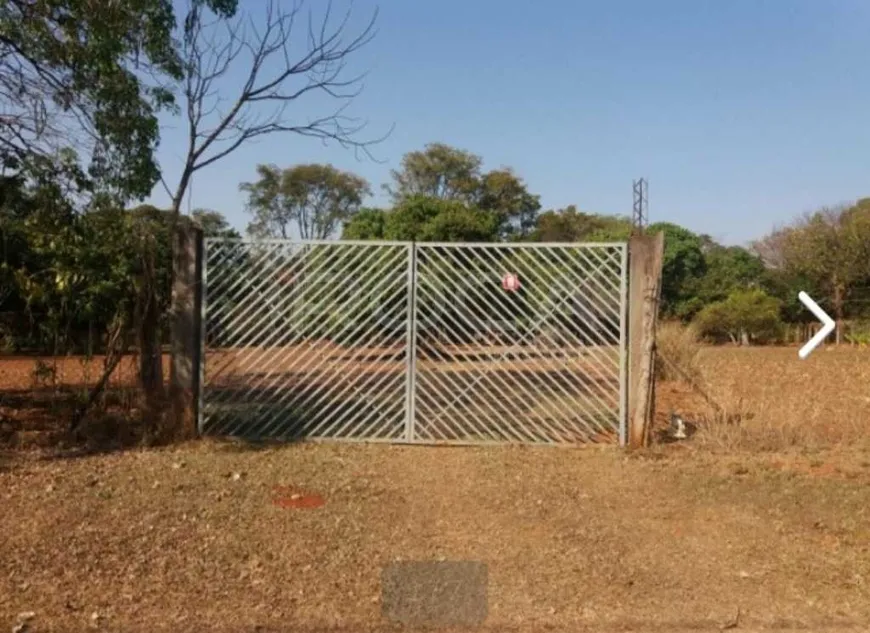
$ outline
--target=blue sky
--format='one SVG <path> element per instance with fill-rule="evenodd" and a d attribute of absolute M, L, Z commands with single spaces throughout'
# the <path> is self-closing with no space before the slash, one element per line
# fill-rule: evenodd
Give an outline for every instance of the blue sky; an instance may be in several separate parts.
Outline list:
<path fill-rule="evenodd" d="M 190 204 L 221 211 L 240 229 L 248 223 L 238 183 L 253 179 L 257 162 L 288 166 L 303 162 L 328 162 L 366 177 L 377 192 L 406 153 L 438 140 L 482 155 L 485 168 L 514 167 L 547 209 L 575 204 L 584 211 L 625 214 L 631 211 L 633 178 L 648 177 L 651 221 L 672 221 L 729 243 L 744 243 L 805 211 L 870 195 L 870 53 L 866 47 L 870 5 L 866 0 L 626 0 L 521 2 L 517 0 L 380 0 L 355 0 L 353 24 L 363 23 L 378 6 L 378 37 L 352 59 L 350 71 L 368 70 L 365 90 L 349 112 L 369 121 L 369 133 L 375 137 L 395 126 L 391 136 L 372 150 L 382 163 L 357 159 L 351 151 L 290 135 L 267 137 L 196 174 Z M 182 131 L 165 128 L 160 156 L 170 181 L 184 142 Z M 322 114 L 323 100 L 300 101 L 288 114 L 302 118 Z M 165 204 L 167 197 L 156 190 L 152 203 Z M 369 204 L 384 202 L 378 192 Z"/>

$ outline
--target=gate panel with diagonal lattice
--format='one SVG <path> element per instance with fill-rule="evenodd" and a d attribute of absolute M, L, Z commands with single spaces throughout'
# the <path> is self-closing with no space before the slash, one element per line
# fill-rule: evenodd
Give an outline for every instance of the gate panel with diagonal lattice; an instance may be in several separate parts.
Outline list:
<path fill-rule="evenodd" d="M 407 326 L 410 302 L 410 246 L 402 244 L 297 243 L 281 241 L 257 241 L 207 240 L 205 246 L 204 328 L 205 345 L 201 416 L 202 432 L 209 434 L 280 438 L 349 438 L 371 440 L 391 440 L 405 438 L 408 381 Z"/>
<path fill-rule="evenodd" d="M 414 318 L 415 359 L 413 436 L 417 441 L 557 443 L 612 441 L 618 435 L 624 415 L 624 364 L 625 249 L 623 245 L 506 245 L 424 244 L 416 248 Z"/>
<path fill-rule="evenodd" d="M 319 438 L 378 441 L 470 443 L 493 442 L 552 443 L 610 442 L 624 439 L 626 366 L 626 246 L 622 244 L 417 244 L 374 242 L 299 242 L 208 239 L 205 245 L 203 310 L 204 356 L 200 412 L 201 431 L 207 434 L 290 439 Z"/>

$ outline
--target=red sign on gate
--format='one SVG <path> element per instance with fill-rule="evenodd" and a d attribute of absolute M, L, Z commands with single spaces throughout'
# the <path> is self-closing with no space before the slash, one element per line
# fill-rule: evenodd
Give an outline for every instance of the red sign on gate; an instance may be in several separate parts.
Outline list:
<path fill-rule="evenodd" d="M 507 273 L 502 276 L 502 286 L 504 290 L 509 291 L 517 291 L 521 286 L 519 278 L 516 274 Z"/>

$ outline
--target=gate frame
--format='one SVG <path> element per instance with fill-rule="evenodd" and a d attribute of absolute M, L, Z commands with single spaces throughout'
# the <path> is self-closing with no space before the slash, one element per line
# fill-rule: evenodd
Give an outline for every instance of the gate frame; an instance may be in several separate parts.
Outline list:
<path fill-rule="evenodd" d="M 405 442 L 410 444 L 414 442 L 414 437 L 416 393 L 416 364 L 417 360 L 416 345 L 416 339 L 417 271 L 416 243 L 412 242 L 408 244 L 408 266 L 407 270 L 408 282 L 408 295 L 406 303 L 407 316 L 405 353 L 406 363 Z"/>
<path fill-rule="evenodd" d="M 189 287 L 193 289 L 191 300 L 183 303 L 183 314 L 175 316 L 189 319 L 193 325 L 192 340 L 180 350 L 181 363 L 189 363 L 191 380 L 185 392 L 185 410 L 191 414 L 197 435 L 202 435 L 206 353 L 206 313 L 208 302 L 206 251 L 210 243 L 292 244 L 302 246 L 333 245 L 402 246 L 408 249 L 407 277 L 410 285 L 406 305 L 408 320 L 406 331 L 405 440 L 374 440 L 425 445 L 442 443 L 414 440 L 414 430 L 416 375 L 416 319 L 418 267 L 417 246 L 468 249 L 488 248 L 531 249 L 593 247 L 620 247 L 619 373 L 619 408 L 618 445 L 624 447 L 629 443 L 629 434 L 634 441 L 635 416 L 640 415 L 634 403 L 639 389 L 643 391 L 634 350 L 649 348 L 650 327 L 634 327 L 637 316 L 649 302 L 637 301 L 638 297 L 649 298 L 650 284 L 657 304 L 661 273 L 661 255 L 658 260 L 658 276 L 654 275 L 656 249 L 647 257 L 641 247 L 638 253 L 635 239 L 616 242 L 540 242 L 518 243 L 482 242 L 427 242 L 380 240 L 301 240 L 204 237 L 201 228 L 192 222 L 180 222 L 178 228 L 181 243 L 194 246 L 183 269 Z M 341 438 L 341 441 L 372 441 L 363 439 Z M 635 269 L 644 271 L 645 276 L 638 276 Z M 176 422 L 183 422 L 176 412 Z M 481 445 L 487 442 L 478 442 L 473 445 Z M 647 409 L 647 421 L 651 412 Z"/>

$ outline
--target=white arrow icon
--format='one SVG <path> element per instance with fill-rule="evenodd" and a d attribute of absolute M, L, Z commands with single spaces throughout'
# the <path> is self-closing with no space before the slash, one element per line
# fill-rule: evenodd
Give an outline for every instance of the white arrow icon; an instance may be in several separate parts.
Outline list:
<path fill-rule="evenodd" d="M 817 332 L 798 352 L 799 358 L 804 359 L 834 330 L 836 326 L 834 320 L 820 308 L 818 304 L 812 299 L 805 292 L 801 291 L 798 296 L 799 300 L 823 323 L 822 329 Z"/>

